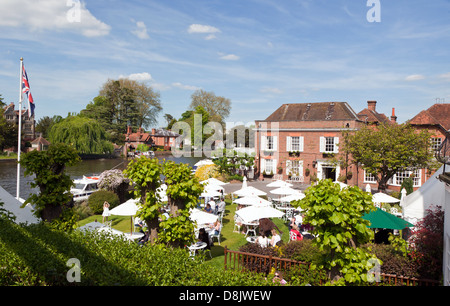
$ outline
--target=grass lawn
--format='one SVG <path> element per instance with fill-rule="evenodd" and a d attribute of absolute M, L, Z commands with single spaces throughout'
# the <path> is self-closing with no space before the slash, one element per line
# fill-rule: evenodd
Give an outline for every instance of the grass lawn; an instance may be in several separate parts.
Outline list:
<path fill-rule="evenodd" d="M 240 246 L 247 244 L 244 234 L 233 232 L 234 226 L 234 216 L 237 205 L 226 201 L 227 204 L 225 214 L 223 218 L 223 225 L 220 246 L 215 238 L 214 245 L 211 249 L 212 260 L 207 253 L 206 259 L 208 263 L 219 268 L 223 268 L 224 262 L 224 249 L 225 245 L 229 249 L 234 250 L 238 250 Z M 111 222 L 112 220 L 112 228 L 129 233 L 131 221 L 129 216 L 113 216 L 108 217 Z M 274 218 L 273 221 L 283 233 L 281 237 L 283 241 L 288 242 L 289 240 L 289 233 L 287 223 L 283 219 Z M 94 221 L 102 222 L 102 215 L 94 215 L 80 221 L 77 225 L 81 226 Z"/>

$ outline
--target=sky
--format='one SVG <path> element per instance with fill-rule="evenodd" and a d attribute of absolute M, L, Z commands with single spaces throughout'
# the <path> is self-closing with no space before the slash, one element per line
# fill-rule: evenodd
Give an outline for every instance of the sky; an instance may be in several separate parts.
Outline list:
<path fill-rule="evenodd" d="M 178 118 L 188 109 L 192 94 L 199 88 L 231 100 L 231 114 L 226 120 L 231 126 L 239 123 L 248 124 L 266 118 L 284 103 L 347 102 L 357 112 L 367 107 L 367 100 L 377 100 L 377 111 L 390 117 L 393 107 L 400 123 L 404 122 L 437 102 L 450 102 L 450 0 L 444 0 L 165 0 L 127 0 L 0 0 L 0 93 L 6 103 L 14 102 L 18 108 L 20 58 L 23 58 L 36 108 L 36 119 L 55 115 L 66 116 L 70 112 L 79 112 L 99 94 L 100 87 L 109 79 L 127 77 L 144 82 L 159 92 L 163 109 L 155 127 L 165 126 L 164 113 Z"/>

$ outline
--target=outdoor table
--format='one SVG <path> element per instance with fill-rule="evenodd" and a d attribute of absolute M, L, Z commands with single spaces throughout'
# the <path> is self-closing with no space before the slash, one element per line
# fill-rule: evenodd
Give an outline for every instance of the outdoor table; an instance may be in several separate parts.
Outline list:
<path fill-rule="evenodd" d="M 204 242 L 198 242 L 188 247 L 190 254 L 190 256 L 195 256 L 195 252 L 198 250 L 206 248 L 207 244 Z"/>
<path fill-rule="evenodd" d="M 247 227 L 247 228 L 245 236 L 246 236 L 250 233 L 248 232 L 253 232 L 253 233 L 256 237 L 256 229 L 259 225 L 259 223 L 251 222 L 243 222 L 241 223 Z"/>

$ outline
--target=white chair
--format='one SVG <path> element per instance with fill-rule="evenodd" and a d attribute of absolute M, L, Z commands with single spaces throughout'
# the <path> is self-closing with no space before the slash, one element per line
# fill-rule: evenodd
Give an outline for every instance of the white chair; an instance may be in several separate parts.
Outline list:
<path fill-rule="evenodd" d="M 215 237 L 216 238 L 217 238 L 219 244 L 220 246 L 220 240 L 222 227 L 222 223 L 219 230 L 219 233 L 216 235 L 215 235 L 213 230 L 213 233 L 209 236 L 211 237 L 211 241 L 213 242 Z"/>

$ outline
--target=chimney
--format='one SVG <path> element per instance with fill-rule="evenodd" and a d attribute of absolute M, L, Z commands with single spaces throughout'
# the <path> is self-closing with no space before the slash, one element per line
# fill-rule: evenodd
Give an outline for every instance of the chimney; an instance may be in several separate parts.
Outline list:
<path fill-rule="evenodd" d="M 374 111 L 375 113 L 376 109 L 376 105 L 377 101 L 367 101 L 368 105 L 368 109 L 371 111 Z"/>
<path fill-rule="evenodd" d="M 395 108 L 392 108 L 392 114 L 390 118 L 392 123 L 396 123 L 397 121 L 397 116 L 395 114 Z"/>
<path fill-rule="evenodd" d="M 152 135 L 155 135 L 156 133 L 156 131 L 153 127 L 152 129 Z"/>
<path fill-rule="evenodd" d="M 132 127 L 131 126 L 127 126 L 127 135 L 130 135 L 132 132 Z"/>

